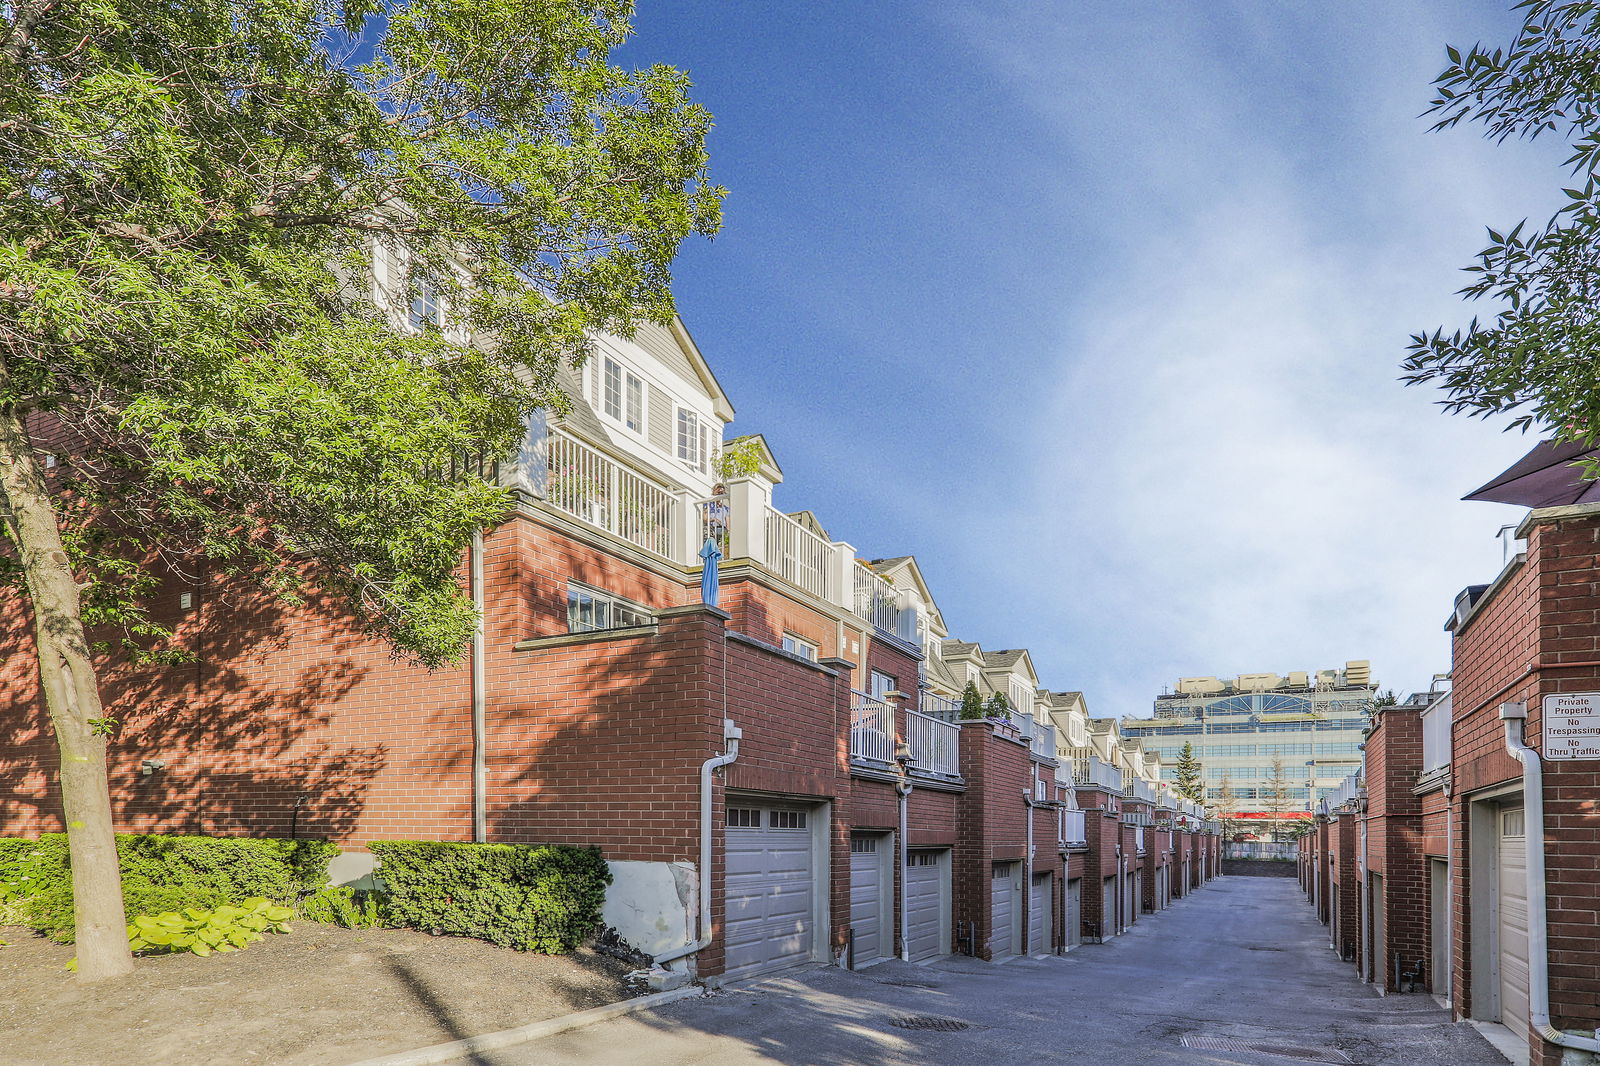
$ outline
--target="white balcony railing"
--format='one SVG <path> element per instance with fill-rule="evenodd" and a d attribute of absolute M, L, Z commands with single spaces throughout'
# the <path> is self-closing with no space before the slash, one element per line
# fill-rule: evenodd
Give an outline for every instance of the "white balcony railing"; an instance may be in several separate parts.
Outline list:
<path fill-rule="evenodd" d="M 1060 810 L 1061 820 L 1060 844 L 1064 847 L 1086 845 L 1087 841 L 1085 811 L 1077 809 L 1065 809 Z"/>
<path fill-rule="evenodd" d="M 916 612 L 902 607 L 900 595 L 893 583 L 863 564 L 856 562 L 852 568 L 854 576 L 854 613 L 880 630 L 912 643 L 917 643 Z"/>
<path fill-rule="evenodd" d="M 864 693 L 854 692 L 850 737 L 850 758 L 888 764 L 892 762 L 894 751 L 894 707 L 887 702 L 875 699 Z"/>
<path fill-rule="evenodd" d="M 1035 735 L 1037 724 L 1030 714 L 1010 707 L 1006 712 L 1003 720 L 1007 721 L 1020 732 L 1023 739 L 1031 743 Z"/>
<path fill-rule="evenodd" d="M 1120 771 L 1101 760 L 1098 756 L 1091 754 L 1089 749 L 1072 749 L 1073 778 L 1077 785 L 1100 787 L 1112 792 L 1122 792 L 1122 775 Z"/>
<path fill-rule="evenodd" d="M 943 721 L 918 712 L 907 712 L 906 740 L 911 752 L 913 766 L 920 770 L 951 776 L 959 776 L 959 749 L 960 727 L 952 722 Z"/>
<path fill-rule="evenodd" d="M 801 589 L 830 602 L 837 599 L 832 567 L 833 547 L 828 541 L 816 535 L 782 512 L 768 506 L 765 523 L 765 559 L 770 568 Z"/>
<path fill-rule="evenodd" d="M 1135 827 L 1134 833 L 1135 839 L 1136 853 L 1143 854 L 1146 852 L 1146 828 L 1142 825 Z"/>
<path fill-rule="evenodd" d="M 673 531 L 679 524 L 678 502 L 669 490 L 643 478 L 603 454 L 562 433 L 551 432 L 547 447 L 546 501 L 561 511 L 666 558 L 676 558 Z"/>
<path fill-rule="evenodd" d="M 1034 722 L 1034 734 L 1031 744 L 1032 753 L 1037 757 L 1052 759 L 1056 758 L 1057 746 L 1057 735 L 1054 726 L 1042 723 Z"/>
<path fill-rule="evenodd" d="M 921 695 L 921 711 L 924 715 L 949 723 L 954 723 L 960 720 L 961 701 L 926 690 Z"/>
<path fill-rule="evenodd" d="M 1426 774 L 1449 765 L 1452 757 L 1452 709 L 1450 695 L 1445 695 L 1421 714 L 1423 736 L 1422 773 Z"/>
<path fill-rule="evenodd" d="M 1157 800 L 1156 788 L 1150 783 L 1142 779 L 1134 778 L 1131 793 L 1133 798 L 1154 804 Z"/>

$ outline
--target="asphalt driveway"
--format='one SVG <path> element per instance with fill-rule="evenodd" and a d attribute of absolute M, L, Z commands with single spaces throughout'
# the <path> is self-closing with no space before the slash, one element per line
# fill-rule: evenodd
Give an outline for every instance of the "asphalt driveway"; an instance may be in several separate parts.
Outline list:
<path fill-rule="evenodd" d="M 479 1066 L 586 1066 L 636 1063 L 651 1066 L 918 1066 L 929 1063 L 982 1066 L 1067 1062 L 1263 1066 L 1326 1062 L 1378 1066 L 1503 1066 L 1505 1060 L 1470 1026 L 1455 1023 L 1424 994 L 1381 997 L 1329 952 L 1326 930 L 1314 920 L 1294 880 L 1237 876 L 1214 881 L 1159 915 L 1144 915 L 1134 930 L 1106 945 L 1088 945 L 1068 955 L 991 965 L 960 957 L 922 965 L 886 963 L 857 974 L 820 966 L 457 1062 Z"/>

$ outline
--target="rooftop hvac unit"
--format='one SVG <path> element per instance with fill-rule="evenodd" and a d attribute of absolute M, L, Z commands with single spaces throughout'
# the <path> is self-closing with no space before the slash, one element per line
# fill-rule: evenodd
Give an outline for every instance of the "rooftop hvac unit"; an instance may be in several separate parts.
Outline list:
<path fill-rule="evenodd" d="M 1177 692 L 1184 694 L 1194 694 L 1205 695 L 1219 693 L 1225 690 L 1226 686 L 1222 681 L 1215 677 L 1191 677 L 1180 678 L 1177 684 Z"/>
<path fill-rule="evenodd" d="M 1306 671 L 1288 672 L 1287 681 L 1289 686 L 1295 688 L 1304 688 L 1309 687 L 1309 675 Z"/>
<path fill-rule="evenodd" d="M 1345 672 L 1346 683 L 1351 686 L 1368 686 L 1371 681 L 1370 661 L 1363 660 L 1347 661 Z"/>
<path fill-rule="evenodd" d="M 1280 682 L 1279 676 L 1271 673 L 1238 674 L 1237 687 L 1240 692 L 1264 692 L 1276 688 Z"/>

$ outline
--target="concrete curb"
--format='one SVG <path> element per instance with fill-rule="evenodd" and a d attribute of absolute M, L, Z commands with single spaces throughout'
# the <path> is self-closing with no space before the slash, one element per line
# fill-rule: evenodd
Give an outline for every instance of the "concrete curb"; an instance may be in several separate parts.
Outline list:
<path fill-rule="evenodd" d="M 691 985 L 683 988 L 656 993 L 492 1033 L 391 1055 L 361 1060 L 348 1066 L 434 1066 L 477 1053 L 498 1050 L 703 994 L 703 988 Z"/>

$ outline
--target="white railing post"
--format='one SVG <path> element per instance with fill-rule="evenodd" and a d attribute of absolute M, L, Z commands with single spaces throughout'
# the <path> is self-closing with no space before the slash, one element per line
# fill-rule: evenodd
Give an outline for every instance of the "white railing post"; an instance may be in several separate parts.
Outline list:
<path fill-rule="evenodd" d="M 855 548 L 846 542 L 831 542 L 832 556 L 829 562 L 829 571 L 825 579 L 825 599 L 847 610 L 854 611 L 854 569 L 856 565 Z"/>
<path fill-rule="evenodd" d="M 705 536 L 704 513 L 697 498 L 687 489 L 674 494 L 677 501 L 677 527 L 673 532 L 674 541 L 670 557 L 681 565 L 696 566 Z"/>
<path fill-rule="evenodd" d="M 771 483 L 757 473 L 745 477 L 730 479 L 727 483 L 729 498 L 729 537 L 728 558 L 733 559 L 748 559 L 765 565 L 768 561 L 766 551 L 766 515 L 770 505 Z"/>

